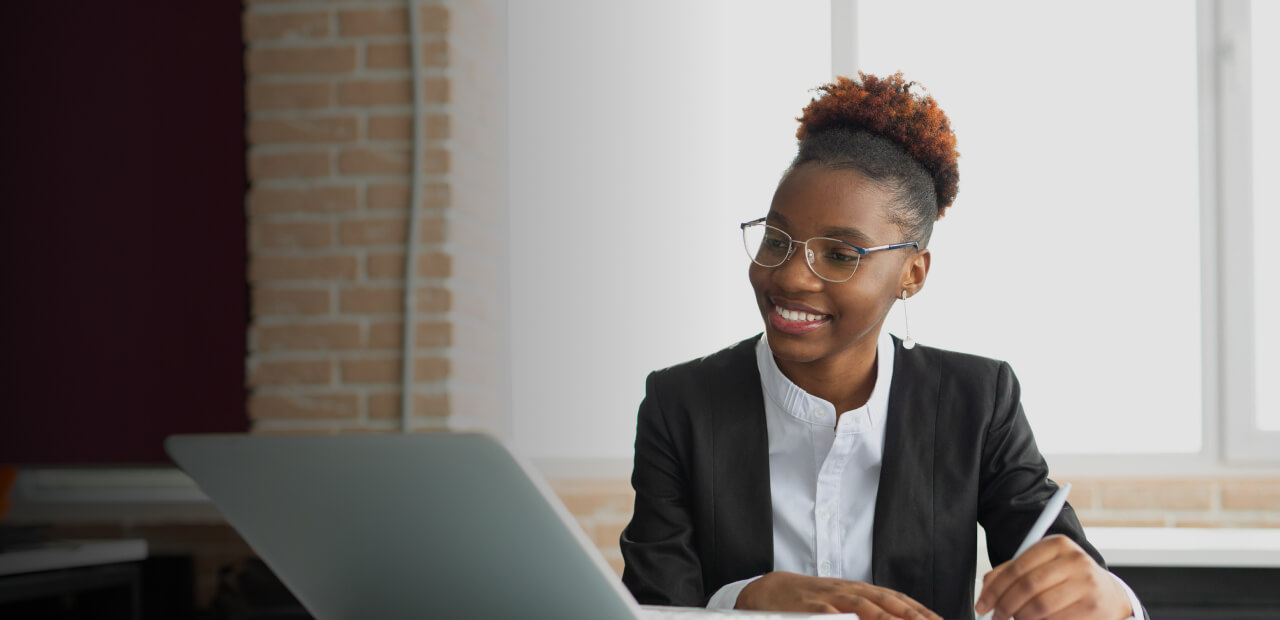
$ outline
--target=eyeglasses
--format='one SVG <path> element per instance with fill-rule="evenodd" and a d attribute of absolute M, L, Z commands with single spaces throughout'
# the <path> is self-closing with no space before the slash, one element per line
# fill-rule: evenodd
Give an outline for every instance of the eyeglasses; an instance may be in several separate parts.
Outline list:
<path fill-rule="evenodd" d="M 811 271 L 819 278 L 834 283 L 845 282 L 853 276 L 859 266 L 861 257 L 873 252 L 910 247 L 920 248 L 918 242 L 914 241 L 864 248 L 833 238 L 815 237 L 803 242 L 794 240 L 786 232 L 765 223 L 766 217 L 740 224 L 747 253 L 754 263 L 763 267 L 772 268 L 780 266 L 794 254 L 797 244 L 804 246 L 806 261 Z"/>

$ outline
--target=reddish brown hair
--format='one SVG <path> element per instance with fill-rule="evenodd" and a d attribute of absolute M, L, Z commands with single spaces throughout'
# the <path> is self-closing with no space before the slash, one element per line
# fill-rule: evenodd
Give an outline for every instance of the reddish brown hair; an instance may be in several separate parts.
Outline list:
<path fill-rule="evenodd" d="M 956 139 L 947 117 L 931 96 L 910 93 L 915 83 L 905 81 L 901 71 L 885 79 L 859 72 L 859 82 L 844 76 L 818 88 L 824 94 L 811 100 L 799 118 L 800 126 L 796 134 L 802 145 L 802 151 L 807 140 L 831 130 L 842 130 L 855 134 L 865 132 L 887 140 L 903 150 L 924 168 L 932 179 L 937 211 L 933 219 L 941 218 L 956 197 L 958 190 L 958 173 Z"/>

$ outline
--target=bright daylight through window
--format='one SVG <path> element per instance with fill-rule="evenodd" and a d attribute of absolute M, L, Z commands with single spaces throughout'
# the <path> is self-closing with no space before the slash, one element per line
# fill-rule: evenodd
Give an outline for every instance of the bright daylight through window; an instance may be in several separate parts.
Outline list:
<path fill-rule="evenodd" d="M 1255 329 L 1256 418 L 1258 426 L 1263 430 L 1280 431 L 1280 356 L 1280 324 L 1274 319 L 1280 315 L 1280 256 L 1274 232 L 1280 229 L 1280 199 L 1274 185 L 1275 171 L 1280 170 L 1280 119 L 1274 112 L 1280 109 L 1280 39 L 1274 35 L 1280 31 L 1280 2 L 1255 0 L 1251 6 L 1252 46 L 1252 94 L 1253 128 L 1252 136 Z"/>
<path fill-rule="evenodd" d="M 936 228 L 930 281 L 911 309 L 912 333 L 921 343 L 1009 360 L 1022 383 L 1024 405 L 1045 453 L 1195 453 L 1201 449 L 1202 397 L 1197 115 L 1196 10 L 1193 1 L 1031 3 L 1010 1 L 970 3 L 867 1 L 858 2 L 858 61 L 863 70 L 876 74 L 898 71 L 926 86 L 950 114 L 961 154 L 961 188 L 954 209 Z M 913 24 L 908 37 L 892 24 Z M 1149 432 L 1156 419 L 1162 432 Z"/>

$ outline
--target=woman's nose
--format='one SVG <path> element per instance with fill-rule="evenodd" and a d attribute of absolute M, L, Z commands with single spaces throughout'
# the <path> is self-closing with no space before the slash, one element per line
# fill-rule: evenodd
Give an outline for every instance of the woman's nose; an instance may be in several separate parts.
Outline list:
<path fill-rule="evenodd" d="M 807 246 L 797 243 L 795 250 L 789 258 L 773 270 L 773 280 L 785 290 L 797 290 L 810 291 L 822 289 L 823 282 L 811 269 L 809 262 L 812 256 L 812 252 Z"/>

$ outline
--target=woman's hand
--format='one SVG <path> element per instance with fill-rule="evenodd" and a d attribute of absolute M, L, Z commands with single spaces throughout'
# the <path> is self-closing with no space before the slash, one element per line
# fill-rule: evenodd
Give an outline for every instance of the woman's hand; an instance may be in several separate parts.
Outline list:
<path fill-rule="evenodd" d="M 941 620 L 939 616 L 907 596 L 892 590 L 865 583 L 831 578 L 823 578 L 785 572 L 771 572 L 757 579 L 745 587 L 738 597 L 736 607 L 740 609 L 829 613 L 856 613 L 861 620 L 889 620 L 895 618 L 918 620 Z"/>
<path fill-rule="evenodd" d="M 1071 539 L 1059 534 L 1041 540 L 1016 559 L 1003 563 L 984 576 L 982 591 L 974 610 L 981 614 L 993 611 L 992 620 L 1007 620 L 1015 616 L 1019 620 L 1090 618 L 1118 620 L 1134 615 L 1127 594 L 1117 580 Z"/>

